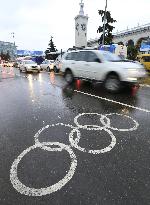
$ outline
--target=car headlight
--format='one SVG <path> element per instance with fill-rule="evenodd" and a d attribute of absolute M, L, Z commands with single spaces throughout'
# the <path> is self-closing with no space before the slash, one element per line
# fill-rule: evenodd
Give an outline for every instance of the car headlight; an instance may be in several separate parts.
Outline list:
<path fill-rule="evenodd" d="M 139 72 L 139 70 L 134 68 L 128 69 L 128 72 L 131 73 L 135 73 Z"/>

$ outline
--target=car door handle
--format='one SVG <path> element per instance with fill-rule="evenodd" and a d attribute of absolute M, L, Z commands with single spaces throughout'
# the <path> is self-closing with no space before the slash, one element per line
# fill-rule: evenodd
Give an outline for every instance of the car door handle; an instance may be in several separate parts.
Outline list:
<path fill-rule="evenodd" d="M 74 64 L 76 63 L 72 63 L 70 64 Z"/>
<path fill-rule="evenodd" d="M 89 64 L 85 64 L 85 66 L 89 66 Z"/>

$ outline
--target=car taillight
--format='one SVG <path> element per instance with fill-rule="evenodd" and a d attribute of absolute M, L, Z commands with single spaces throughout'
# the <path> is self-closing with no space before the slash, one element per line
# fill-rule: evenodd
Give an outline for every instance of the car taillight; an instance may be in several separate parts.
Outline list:
<path fill-rule="evenodd" d="M 62 68 L 62 64 L 60 62 L 58 65 L 59 70 L 60 69 Z"/>

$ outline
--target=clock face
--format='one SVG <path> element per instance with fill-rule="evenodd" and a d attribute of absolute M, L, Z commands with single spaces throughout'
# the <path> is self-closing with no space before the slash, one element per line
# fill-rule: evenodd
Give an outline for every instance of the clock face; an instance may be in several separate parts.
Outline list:
<path fill-rule="evenodd" d="M 86 24 L 81 24 L 81 27 L 84 32 L 86 29 Z"/>
<path fill-rule="evenodd" d="M 79 24 L 77 22 L 76 27 L 77 32 L 79 29 Z"/>

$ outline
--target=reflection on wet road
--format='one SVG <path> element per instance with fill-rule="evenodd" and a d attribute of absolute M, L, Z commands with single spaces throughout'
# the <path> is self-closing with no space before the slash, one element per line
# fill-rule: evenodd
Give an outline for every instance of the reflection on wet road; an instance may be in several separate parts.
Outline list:
<path fill-rule="evenodd" d="M 20 73 L 19 70 L 12 68 L 3 68 L 0 74 L 0 85 L 1 89 L 0 96 L 0 161 L 0 204 L 5 205 L 24 205 L 28 204 L 37 205 L 45 205 L 49 204 L 56 205 L 75 205 L 79 204 L 94 205 L 98 204 L 107 205 L 122 205 L 131 204 L 142 205 L 140 204 L 148 205 L 150 200 L 150 177 L 149 173 L 150 165 L 149 155 L 150 150 L 149 146 L 150 120 L 150 91 L 150 87 L 141 87 L 136 96 L 128 90 L 118 94 L 111 94 L 106 92 L 101 84 L 94 84 L 77 80 L 71 85 L 67 85 L 62 76 L 58 75 L 53 72 L 29 73 Z"/>
<path fill-rule="evenodd" d="M 1 68 L 0 77 L 1 80 L 18 77 L 24 78 L 28 79 L 29 83 L 30 91 L 32 94 L 33 90 L 33 81 L 37 81 L 41 87 L 39 89 L 40 93 L 44 95 L 46 95 L 51 94 L 46 92 L 42 89 L 42 86 L 52 86 L 56 87 L 61 88 L 63 92 L 63 96 L 69 97 L 72 98 L 77 93 L 102 100 L 110 102 L 109 107 L 113 106 L 111 107 L 118 106 L 113 104 L 118 104 L 124 106 L 123 110 L 131 109 L 135 109 L 150 113 L 149 97 L 150 97 L 149 91 L 150 88 L 142 85 L 138 91 L 129 90 L 129 89 L 124 90 L 123 89 L 121 93 L 115 94 L 111 94 L 106 91 L 104 89 L 102 84 L 98 83 L 92 83 L 79 80 L 77 80 L 71 85 L 67 85 L 61 75 L 57 75 L 53 72 L 48 73 L 44 72 L 38 73 L 20 73 L 17 69 L 13 68 Z"/>

